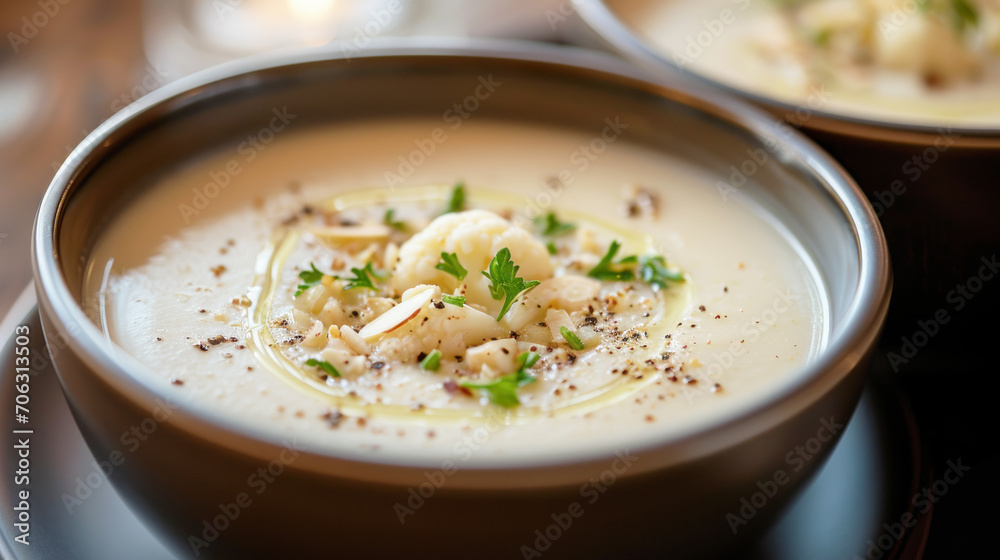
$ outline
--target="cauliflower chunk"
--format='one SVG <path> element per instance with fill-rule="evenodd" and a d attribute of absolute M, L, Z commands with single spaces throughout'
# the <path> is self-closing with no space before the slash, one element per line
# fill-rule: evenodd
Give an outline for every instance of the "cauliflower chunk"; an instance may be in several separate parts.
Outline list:
<path fill-rule="evenodd" d="M 429 304 L 413 318 L 400 327 L 385 334 L 378 343 L 379 351 L 389 351 L 395 356 L 405 361 L 414 358 L 419 351 L 428 352 L 438 348 L 447 357 L 464 355 L 468 347 L 475 346 L 494 340 L 507 337 L 509 333 L 492 317 L 467 305 L 462 307 L 446 305 L 441 308 Z"/>
<path fill-rule="evenodd" d="M 962 42 L 962 38 L 955 33 L 947 22 L 933 16 L 918 14 L 908 18 L 899 27 L 892 27 L 891 21 L 892 13 L 881 16 L 880 23 L 888 31 L 875 34 L 874 56 L 878 64 L 883 67 L 915 73 L 920 76 L 931 76 L 944 82 L 951 82 L 974 75 L 979 70 L 980 58 Z"/>
<path fill-rule="evenodd" d="M 542 281 L 539 285 L 522 296 L 511 308 L 505 316 L 507 326 L 512 330 L 519 331 L 530 323 L 540 321 L 548 309 L 552 307 L 570 312 L 579 310 L 584 308 L 597 297 L 600 291 L 600 283 L 596 280 L 582 276 L 566 275 Z"/>
<path fill-rule="evenodd" d="M 489 292 L 490 281 L 479 272 L 486 269 L 497 252 L 506 247 L 510 250 L 513 262 L 520 267 L 518 275 L 528 280 L 545 280 L 553 276 L 553 266 L 546 248 L 527 231 L 510 223 L 493 212 L 482 210 L 472 210 L 463 212 L 446 214 L 439 217 L 401 246 L 393 275 L 394 288 L 401 291 L 418 284 L 435 284 L 451 291 L 459 285 L 459 279 L 435 268 L 441 260 L 440 253 L 455 253 L 460 263 L 469 272 L 464 280 L 468 302 L 482 307 L 494 315 L 499 312 L 502 302 L 493 299 Z"/>
<path fill-rule="evenodd" d="M 488 368 L 494 372 L 507 373 L 517 370 L 516 359 L 518 348 L 517 341 L 513 337 L 484 343 L 468 349 L 466 353 L 466 360 L 470 369 L 478 372 Z"/>

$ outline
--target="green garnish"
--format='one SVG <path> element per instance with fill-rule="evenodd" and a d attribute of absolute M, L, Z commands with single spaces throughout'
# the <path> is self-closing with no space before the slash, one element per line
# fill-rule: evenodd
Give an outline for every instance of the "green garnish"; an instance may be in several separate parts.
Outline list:
<path fill-rule="evenodd" d="M 536 378 L 528 373 L 527 369 L 533 367 L 540 357 L 539 353 L 531 352 L 524 352 L 518 356 L 517 361 L 520 368 L 515 372 L 484 383 L 464 382 L 459 385 L 463 387 L 482 391 L 493 404 L 508 408 L 521 404 L 517 395 L 518 388 L 534 382 Z"/>
<path fill-rule="evenodd" d="M 375 278 L 383 281 L 389 278 L 392 272 L 388 270 L 382 271 L 378 271 L 373 268 L 371 263 L 367 263 L 364 268 Z"/>
<path fill-rule="evenodd" d="M 949 18 L 957 34 L 961 35 L 966 30 L 967 26 L 976 27 L 979 22 L 979 17 L 977 9 L 967 0 L 945 0 L 941 1 L 925 0 L 916 0 L 916 7 L 920 13 L 936 12 L 942 17 Z"/>
<path fill-rule="evenodd" d="M 554 242 L 551 241 L 546 244 L 546 248 L 550 255 L 556 255 L 558 252 L 558 250 L 554 243 Z"/>
<path fill-rule="evenodd" d="M 461 307 L 465 304 L 466 300 L 465 296 L 454 296 L 446 294 L 442 294 L 442 301 L 456 306 Z"/>
<path fill-rule="evenodd" d="M 435 268 L 456 277 L 460 281 L 466 277 L 468 271 L 460 264 L 456 253 L 449 253 L 442 252 L 441 255 L 442 262 L 438 263 Z"/>
<path fill-rule="evenodd" d="M 380 276 L 372 270 L 372 264 L 370 261 L 362 268 L 351 267 L 351 272 L 356 276 L 353 278 L 345 278 L 349 281 L 345 286 L 345 290 L 349 290 L 357 288 L 362 288 L 374 290 L 378 290 L 369 276 L 371 274 L 377 277 Z"/>
<path fill-rule="evenodd" d="M 979 17 L 975 7 L 966 0 L 950 0 L 950 5 L 953 15 L 953 21 L 958 33 L 964 32 L 967 27 L 976 27 L 979 22 Z"/>
<path fill-rule="evenodd" d="M 580 351 L 584 349 L 584 345 L 580 338 L 571 330 L 565 326 L 560 327 L 560 333 L 564 338 L 572 349 Z"/>
<path fill-rule="evenodd" d="M 498 323 L 520 294 L 540 284 L 538 280 L 526 281 L 516 275 L 519 267 L 512 262 L 510 250 L 505 247 L 498 252 L 488 265 L 489 271 L 480 271 L 483 275 L 491 281 L 490 292 L 493 299 L 498 300 L 504 299 L 504 303 L 497 318 Z"/>
<path fill-rule="evenodd" d="M 542 230 L 542 235 L 549 237 L 559 236 L 574 230 L 577 226 L 573 223 L 559 221 L 554 212 L 548 212 L 544 218 L 539 217 L 535 219 L 536 223 Z"/>
<path fill-rule="evenodd" d="M 384 218 L 384 223 L 392 228 L 402 232 L 405 232 L 407 228 L 406 224 L 403 222 L 394 220 L 394 214 L 395 210 L 391 208 L 386 210 Z"/>
<path fill-rule="evenodd" d="M 818 31 L 811 35 L 810 39 L 816 46 L 823 47 L 827 46 L 829 44 L 832 33 L 830 29 L 823 29 Z"/>
<path fill-rule="evenodd" d="M 668 288 L 668 282 L 684 282 L 684 276 L 681 271 L 667 268 L 665 257 L 658 255 L 647 255 L 643 256 L 631 255 L 617 261 L 613 259 L 622 245 L 617 241 L 612 241 L 607 252 L 593 269 L 588 272 L 588 276 L 601 280 L 612 281 L 631 281 L 637 276 L 658 290 Z M 623 269 L 617 267 L 621 265 L 638 265 L 637 273 L 630 268 Z"/>
<path fill-rule="evenodd" d="M 637 261 L 636 257 L 632 256 L 627 257 L 615 264 L 614 258 L 621 246 L 621 244 L 615 239 L 610 245 L 608 250 L 596 266 L 588 272 L 588 276 L 601 280 L 612 281 L 629 281 L 634 279 L 634 273 L 630 270 L 617 270 L 611 267 L 616 264 L 632 263 Z"/>
<path fill-rule="evenodd" d="M 424 370 L 437 371 L 440 366 L 440 361 L 442 354 L 438 349 L 434 349 L 419 363 L 419 367 Z"/>
<path fill-rule="evenodd" d="M 463 210 L 465 205 L 465 190 L 463 182 L 459 181 L 453 187 L 443 214 L 458 212 Z"/>
<path fill-rule="evenodd" d="M 297 290 L 294 294 L 294 297 L 297 297 L 310 288 L 319 284 L 325 274 L 317 269 L 314 263 L 310 262 L 311 270 L 306 270 L 299 272 L 298 277 L 304 282 L 297 286 Z"/>
<path fill-rule="evenodd" d="M 640 266 L 639 270 L 639 274 L 642 280 L 648 283 L 656 289 L 665 289 L 667 286 L 667 282 L 683 282 L 684 278 L 683 273 L 677 270 L 671 270 L 666 267 L 666 261 L 664 257 L 659 255 L 653 255 L 651 256 L 644 256 L 639 259 Z"/>
<path fill-rule="evenodd" d="M 340 373 L 337 370 L 333 365 L 326 361 L 313 359 L 311 358 L 306 361 L 306 365 L 317 367 L 321 369 L 328 374 L 333 377 L 341 377 Z"/>

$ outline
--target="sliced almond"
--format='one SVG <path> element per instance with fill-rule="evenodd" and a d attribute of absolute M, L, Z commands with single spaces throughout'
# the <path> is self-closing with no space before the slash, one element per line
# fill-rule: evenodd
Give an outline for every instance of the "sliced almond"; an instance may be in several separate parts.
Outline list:
<path fill-rule="evenodd" d="M 393 307 L 366 325 L 357 335 L 364 340 L 369 341 L 385 333 L 393 331 L 418 315 L 421 310 L 430 302 L 435 291 L 430 288 L 420 293 L 412 296 Z"/>
<path fill-rule="evenodd" d="M 422 294 L 428 290 L 432 290 L 432 298 L 440 298 L 441 294 L 441 288 L 432 284 L 419 284 L 402 292 L 401 300 L 406 300 Z"/>
<path fill-rule="evenodd" d="M 302 342 L 303 346 L 315 348 L 325 346 L 327 342 L 327 337 L 322 321 L 315 320 Z"/>
<path fill-rule="evenodd" d="M 359 354 L 366 355 L 370 354 L 371 350 L 367 342 L 356 332 L 349 325 L 342 325 L 340 329 L 341 339 L 353 350 Z"/>

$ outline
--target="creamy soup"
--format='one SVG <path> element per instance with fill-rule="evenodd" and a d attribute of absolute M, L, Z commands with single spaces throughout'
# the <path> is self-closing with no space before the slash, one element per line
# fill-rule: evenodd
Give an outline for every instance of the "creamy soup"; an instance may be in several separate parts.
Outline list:
<path fill-rule="evenodd" d="M 983 127 L 1000 127 L 1000 3 L 990 0 L 811 0 L 791 2 L 772 0 L 730 0 L 688 1 L 610 0 L 607 5 L 630 27 L 677 65 L 730 86 L 816 110 L 893 122 L 942 126 L 961 125 Z"/>
<path fill-rule="evenodd" d="M 370 123 L 285 134 L 248 160 L 238 149 L 209 157 L 168 175 L 114 219 L 94 251 L 87 285 L 91 313 L 112 344 L 145 365 L 134 373 L 159 384 L 175 400 L 275 434 L 295 434 L 323 448 L 360 450 L 382 457 L 452 457 L 478 426 L 492 426 L 485 441 L 477 440 L 475 458 L 520 457 L 581 449 L 581 441 L 601 445 L 676 434 L 735 411 L 787 385 L 826 342 L 826 304 L 811 261 L 769 214 L 739 194 L 721 198 L 710 175 L 620 138 L 599 154 L 585 150 L 593 138 L 585 133 L 491 122 L 467 122 L 427 155 L 418 147 L 441 123 L 418 120 Z"/>

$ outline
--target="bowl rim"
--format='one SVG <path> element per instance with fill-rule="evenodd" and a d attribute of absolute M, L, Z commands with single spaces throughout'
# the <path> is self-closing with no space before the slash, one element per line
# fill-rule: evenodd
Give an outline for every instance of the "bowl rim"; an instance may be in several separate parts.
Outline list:
<path fill-rule="evenodd" d="M 744 99 L 777 115 L 793 114 L 803 106 L 719 81 L 699 72 L 682 67 L 648 45 L 633 28 L 623 22 L 604 0 L 584 0 L 574 3 L 577 13 L 587 28 L 620 54 L 655 73 L 667 72 L 686 77 L 697 83 Z M 959 147 L 976 148 L 1000 148 L 1000 128 L 988 128 L 939 124 L 919 124 L 857 116 L 839 112 L 810 108 L 810 118 L 799 125 L 803 128 L 846 136 L 859 140 L 874 140 L 907 145 L 926 147 L 945 132 L 958 135 L 954 143 Z"/>
<path fill-rule="evenodd" d="M 891 289 L 891 273 L 885 237 L 873 210 L 863 193 L 841 166 L 805 136 L 780 129 L 773 118 L 741 102 L 711 93 L 696 93 L 663 82 L 650 81 L 647 74 L 610 55 L 569 47 L 498 40 L 387 39 L 372 42 L 362 53 L 351 53 L 352 58 L 459 58 L 482 61 L 523 62 L 551 66 L 563 72 L 585 72 L 603 81 L 623 80 L 634 88 L 642 87 L 674 102 L 686 104 L 757 138 L 769 138 L 780 145 L 834 197 L 853 231 L 859 256 L 857 285 L 843 315 L 842 327 L 831 335 L 826 348 L 779 390 L 748 400 L 740 409 L 685 431 L 678 431 L 632 447 L 638 452 L 669 447 L 677 457 L 700 457 L 734 445 L 749 438 L 736 432 L 762 433 L 789 415 L 791 410 L 802 410 L 833 388 L 856 367 L 876 341 L 885 318 Z M 230 62 L 180 79 L 143 97 L 102 124 L 74 150 L 52 180 L 40 204 L 32 236 L 32 256 L 39 307 L 78 359 L 95 375 L 142 410 L 149 410 L 155 399 L 166 397 L 151 381 L 129 373 L 123 362 L 105 349 L 105 337 L 76 301 L 61 271 L 63 258 L 56 252 L 57 227 L 76 186 L 86 181 L 81 174 L 115 144 L 115 135 L 126 123 L 171 100 L 183 99 L 188 103 L 210 84 L 276 68 L 321 62 L 336 64 L 346 57 L 323 49 L 295 49 Z M 172 413 L 170 423 L 190 435 L 239 453 L 270 461 L 289 438 L 254 428 L 203 407 L 179 408 Z M 480 473 L 498 470 L 550 471 L 573 465 L 604 464 L 621 447 L 592 449 L 581 445 L 579 450 L 555 458 L 536 455 L 514 459 L 475 456 L 458 471 Z M 395 456 L 382 452 L 377 458 L 359 451 L 332 447 L 305 451 L 303 467 L 329 475 L 337 463 L 421 471 L 441 464 L 440 457 L 415 459 L 402 453 Z M 512 477 L 498 477 L 503 488 L 527 484 Z M 370 474 L 374 481 L 385 474 L 381 471 Z"/>

